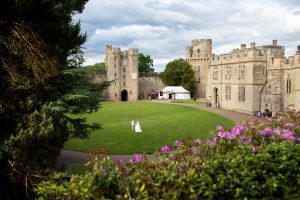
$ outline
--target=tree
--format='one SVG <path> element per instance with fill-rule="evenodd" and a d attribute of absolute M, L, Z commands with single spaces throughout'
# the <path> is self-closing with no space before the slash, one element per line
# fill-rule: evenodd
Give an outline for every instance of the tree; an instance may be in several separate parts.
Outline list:
<path fill-rule="evenodd" d="M 42 171 L 53 167 L 60 152 L 65 142 L 71 137 L 86 138 L 91 130 L 101 127 L 97 124 L 88 124 L 85 119 L 74 115 L 96 111 L 99 107 L 99 103 L 102 99 L 99 91 L 108 86 L 107 82 L 97 85 L 91 84 L 92 74 L 82 66 L 83 54 L 80 47 L 86 39 L 86 34 L 80 34 L 80 22 L 72 23 L 72 15 L 83 11 L 86 0 L 59 0 L 55 1 L 47 0 L 2 0 L 0 7 L 0 119 L 0 200 L 4 194 L 12 195 L 12 199 L 29 192 L 24 189 L 43 177 Z M 24 186 L 22 191 L 20 186 Z"/>
<path fill-rule="evenodd" d="M 96 63 L 92 65 L 88 66 L 90 70 L 95 71 L 100 70 L 101 71 L 106 70 L 106 66 L 105 62 L 99 62 L 101 63 Z"/>
<path fill-rule="evenodd" d="M 190 91 L 192 96 L 194 96 L 196 89 L 196 84 L 194 76 L 194 72 L 191 65 L 187 63 L 184 59 L 177 59 L 168 63 L 165 69 L 161 74 L 160 76 L 162 80 L 165 85 L 174 86 L 181 86 Z"/>
<path fill-rule="evenodd" d="M 149 73 L 154 72 L 155 68 L 154 70 L 153 63 L 153 59 L 149 56 L 151 55 L 146 55 L 146 57 L 143 53 L 139 53 L 139 58 L 138 56 L 139 64 L 139 72 Z"/>

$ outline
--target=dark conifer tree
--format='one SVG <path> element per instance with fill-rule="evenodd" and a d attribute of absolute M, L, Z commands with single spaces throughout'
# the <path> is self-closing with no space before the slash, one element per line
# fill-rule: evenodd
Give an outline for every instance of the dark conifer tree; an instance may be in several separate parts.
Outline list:
<path fill-rule="evenodd" d="M 72 22 L 72 15 L 83 11 L 86 0 L 1 0 L 0 7 L 0 196 L 6 197 L 13 194 L 20 196 L 21 192 L 13 193 L 13 187 L 18 192 L 23 185 L 23 195 L 26 191 L 25 188 L 43 177 L 42 171 L 53 167 L 64 144 L 70 137 L 86 138 L 91 130 L 99 128 L 99 124 L 87 124 L 85 118 L 78 118 L 70 115 L 97 111 L 101 100 L 100 91 L 109 85 L 105 83 L 95 85 L 91 84 L 92 75 L 82 67 L 83 57 L 81 46 L 86 41 L 86 35 L 80 33 L 80 22 Z"/>

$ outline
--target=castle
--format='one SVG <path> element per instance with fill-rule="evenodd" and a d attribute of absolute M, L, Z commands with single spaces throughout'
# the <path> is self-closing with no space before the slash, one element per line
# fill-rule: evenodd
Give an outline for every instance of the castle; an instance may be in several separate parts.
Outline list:
<path fill-rule="evenodd" d="M 96 73 L 94 82 L 100 82 L 105 80 L 112 81 L 111 86 L 106 90 L 105 90 L 103 95 L 108 99 L 114 101 L 136 101 L 140 99 L 153 98 L 157 96 L 159 91 L 165 87 L 163 83 L 159 77 L 159 73 L 139 73 L 138 68 L 138 49 L 132 48 L 122 52 L 120 48 L 111 47 L 113 45 L 106 45 L 105 56 L 106 71 L 100 71 Z"/>
<path fill-rule="evenodd" d="M 256 46 L 254 42 L 247 48 L 246 44 L 241 44 L 240 48 L 234 49 L 228 53 L 217 55 L 212 54 L 212 39 L 201 39 L 199 40 L 193 40 L 191 46 L 186 47 L 186 60 L 192 67 L 195 73 L 195 78 L 197 86 L 196 97 L 201 98 L 209 99 L 213 106 L 252 114 L 267 109 L 275 113 L 280 111 L 289 106 L 293 107 L 300 111 L 300 47 L 299 45 L 296 54 L 286 59 L 284 55 L 285 51 L 284 47 L 277 44 L 277 40 L 273 40 L 271 45 Z M 164 86 L 157 73 L 145 74 L 138 72 L 138 49 L 131 48 L 125 51 L 121 51 L 120 48 L 115 48 L 107 44 L 105 54 L 106 71 L 97 75 L 97 81 L 108 80 L 114 83 L 106 90 L 104 95 L 110 100 L 119 101 L 134 101 L 141 99 L 152 97 L 158 93 Z"/>
<path fill-rule="evenodd" d="M 228 53 L 217 55 L 212 54 L 212 39 L 192 40 L 192 45 L 186 48 L 186 59 L 192 66 L 195 73 L 195 77 L 197 81 L 197 96 L 211 100 L 212 106 L 219 106 L 222 108 L 229 109 L 252 114 L 258 111 L 263 111 L 267 109 L 275 113 L 280 111 L 289 106 L 300 109 L 300 45 L 295 55 L 286 59 L 284 56 L 285 51 L 284 47 L 277 44 L 277 40 L 273 40 L 271 45 L 256 46 L 254 42 L 247 48 L 246 44 L 241 44 L 240 48 L 234 49 Z"/>

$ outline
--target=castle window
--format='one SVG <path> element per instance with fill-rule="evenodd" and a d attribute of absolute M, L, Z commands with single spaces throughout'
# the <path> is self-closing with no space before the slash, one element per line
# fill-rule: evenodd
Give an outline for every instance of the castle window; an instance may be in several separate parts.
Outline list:
<path fill-rule="evenodd" d="M 231 86 L 230 85 L 226 85 L 225 92 L 226 90 L 226 95 L 225 99 L 228 100 L 232 99 L 231 98 Z"/>
<path fill-rule="evenodd" d="M 239 88 L 238 93 L 239 97 L 239 101 L 241 101 L 245 102 L 245 86 L 239 86 L 238 90 Z"/>
<path fill-rule="evenodd" d="M 200 49 L 197 49 L 197 53 L 200 53 Z"/>
<path fill-rule="evenodd" d="M 198 73 L 200 73 L 200 66 L 198 66 Z"/>
<path fill-rule="evenodd" d="M 117 93 L 115 93 L 115 97 L 117 97 Z"/>
<path fill-rule="evenodd" d="M 216 69 L 214 69 L 213 74 L 213 80 L 218 80 L 218 70 Z"/>
<path fill-rule="evenodd" d="M 115 88 L 116 86 L 116 82 L 114 82 Z"/>
<path fill-rule="evenodd" d="M 125 80 L 126 79 L 126 75 L 123 75 L 123 79 Z"/>
<path fill-rule="evenodd" d="M 124 66 L 123 71 L 124 74 L 126 72 L 126 68 Z"/>
<path fill-rule="evenodd" d="M 286 81 L 286 93 L 291 93 L 291 80 L 289 76 L 288 77 Z"/>
<path fill-rule="evenodd" d="M 114 56 L 116 62 L 117 58 L 115 55 L 115 58 Z"/>
<path fill-rule="evenodd" d="M 115 78 L 117 76 L 115 72 L 114 76 L 115 74 Z"/>
<path fill-rule="evenodd" d="M 231 67 L 226 67 L 225 70 L 225 78 L 226 80 L 230 80 L 231 78 Z"/>
<path fill-rule="evenodd" d="M 123 86 L 126 86 L 126 82 L 123 82 Z"/>
<path fill-rule="evenodd" d="M 238 73 L 238 78 L 240 79 L 244 79 L 245 77 L 245 66 L 239 66 Z"/>
<path fill-rule="evenodd" d="M 200 76 L 198 79 L 198 80 L 199 85 L 201 81 L 200 80 Z"/>

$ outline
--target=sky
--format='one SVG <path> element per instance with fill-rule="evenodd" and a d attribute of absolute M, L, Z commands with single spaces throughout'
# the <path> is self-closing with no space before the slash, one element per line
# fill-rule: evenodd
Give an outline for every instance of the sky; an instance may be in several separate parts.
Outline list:
<path fill-rule="evenodd" d="M 82 32 L 87 34 L 87 42 L 83 45 L 86 61 L 86 65 L 104 61 L 105 47 L 108 43 L 123 50 L 130 48 L 138 48 L 140 53 L 149 54 L 153 59 L 155 68 L 157 72 L 163 71 L 167 63 L 178 58 L 184 58 L 186 46 L 191 45 L 191 40 L 204 38 L 212 39 L 213 53 L 218 54 L 230 52 L 233 48 L 239 48 L 241 43 L 246 43 L 248 47 L 251 42 L 256 42 L 256 46 L 271 44 L 273 39 L 278 39 L 278 45 L 285 46 L 286 56 L 292 56 L 296 51 L 297 45 L 300 45 L 300 0 L 125 0 L 89 0 L 85 7 L 83 13 L 74 15 L 72 20 L 76 21 L 80 20 L 81 24 Z"/>

